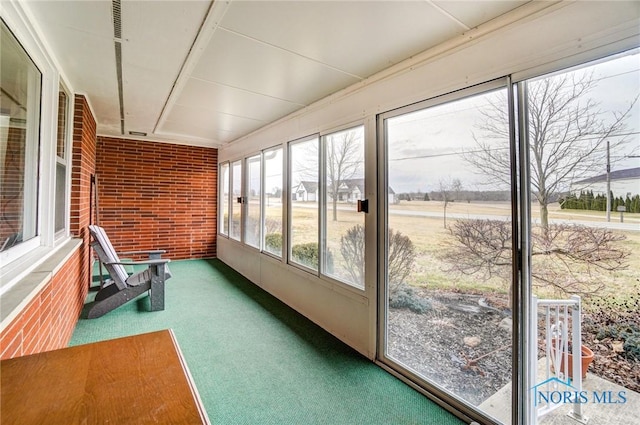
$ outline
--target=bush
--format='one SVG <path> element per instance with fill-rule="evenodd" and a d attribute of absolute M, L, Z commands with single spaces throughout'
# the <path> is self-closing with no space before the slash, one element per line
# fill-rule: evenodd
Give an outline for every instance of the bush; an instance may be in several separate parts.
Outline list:
<path fill-rule="evenodd" d="M 317 243 L 312 242 L 310 243 L 294 245 L 292 248 L 292 257 L 296 262 L 317 270 L 319 263 L 319 249 Z M 333 265 L 333 256 L 330 250 L 327 250 L 325 259 L 326 263 L 326 273 L 332 273 L 334 268 Z"/>
<path fill-rule="evenodd" d="M 361 225 L 357 225 L 347 230 L 345 236 L 341 236 L 340 245 L 340 251 L 345 261 L 346 268 L 353 282 L 364 284 L 364 263 L 363 263 L 365 247 L 364 227 Z"/>
<path fill-rule="evenodd" d="M 419 314 L 423 314 L 431 309 L 431 303 L 427 300 L 420 298 L 410 286 L 404 284 L 399 286 L 396 290 L 390 293 L 389 300 L 389 307 L 399 309 L 405 308 Z"/>
<path fill-rule="evenodd" d="M 277 252 L 282 253 L 282 233 L 270 233 L 265 236 L 265 247 L 267 251 L 272 252 Z"/>
<path fill-rule="evenodd" d="M 389 256 L 388 275 L 390 292 L 394 291 L 400 286 L 412 271 L 415 264 L 416 255 L 414 246 L 409 237 L 404 235 L 389 228 L 388 236 L 389 246 Z M 341 237 L 341 246 L 340 250 L 345 262 L 345 266 L 354 282 L 364 282 L 364 256 L 365 242 L 364 228 L 361 224 L 348 229 L 345 235 Z"/>
<path fill-rule="evenodd" d="M 628 322 L 626 323 L 618 323 L 602 327 L 598 331 L 596 338 L 599 340 L 610 338 L 623 341 L 624 356 L 630 359 L 640 361 L 640 325 Z"/>
<path fill-rule="evenodd" d="M 404 235 L 400 231 L 395 232 L 393 229 L 389 229 L 388 236 L 388 282 L 390 293 L 401 287 L 414 268 L 416 256 L 414 245 L 408 236 Z"/>

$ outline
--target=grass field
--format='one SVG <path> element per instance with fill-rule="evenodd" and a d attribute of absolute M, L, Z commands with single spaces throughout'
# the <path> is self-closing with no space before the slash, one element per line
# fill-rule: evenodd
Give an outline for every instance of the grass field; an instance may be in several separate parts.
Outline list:
<path fill-rule="evenodd" d="M 450 267 L 442 258 L 445 252 L 456 244 L 449 229 L 444 227 L 443 212 L 443 203 L 436 201 L 404 201 L 390 206 L 389 227 L 408 236 L 414 244 L 417 255 L 415 267 L 408 279 L 408 284 L 430 288 L 476 292 L 509 293 L 509 284 L 507 280 L 498 276 L 488 277 L 476 275 L 462 275 L 451 272 Z M 637 254 L 640 250 L 640 231 L 617 231 L 627 238 L 619 244 L 631 252 L 627 260 L 627 269 L 602 275 L 603 289 L 596 295 L 618 297 L 639 292 L 640 283 L 640 258 Z M 341 205 L 338 214 L 338 221 L 332 221 L 328 210 L 327 246 L 333 255 L 338 275 L 345 275 L 345 263 L 340 254 L 340 239 L 350 227 L 363 223 L 363 214 L 355 212 L 355 206 Z M 502 203 L 454 202 L 447 205 L 447 227 L 451 226 L 457 217 L 492 216 L 507 218 L 510 213 L 510 204 Z M 292 213 L 293 239 L 296 243 L 316 242 L 318 229 L 318 215 L 312 204 L 295 204 Z M 605 216 L 604 212 L 560 210 L 558 204 L 550 205 L 549 218 L 554 219 L 604 222 Z M 625 214 L 624 223 L 637 223 L 640 229 L 640 214 Z M 542 297 L 558 296 L 557 294 L 544 288 L 535 288 L 533 292 Z M 534 221 L 539 218 L 539 208 L 535 203 L 532 207 L 532 217 Z M 612 221 L 619 221 L 619 213 L 612 213 Z M 425 213 L 425 216 L 402 215 L 411 213 Z M 534 259 L 533 267 L 537 267 Z"/>

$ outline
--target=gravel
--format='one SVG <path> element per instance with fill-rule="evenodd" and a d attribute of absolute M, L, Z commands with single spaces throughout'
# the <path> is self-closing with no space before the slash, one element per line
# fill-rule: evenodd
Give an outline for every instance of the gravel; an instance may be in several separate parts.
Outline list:
<path fill-rule="evenodd" d="M 387 355 L 432 382 L 474 405 L 479 405 L 511 381 L 511 315 L 508 307 L 508 296 L 489 296 L 430 290 L 424 289 L 415 290 L 415 295 L 427 300 L 432 307 L 421 315 L 404 308 L 390 308 L 388 316 L 388 336 Z M 640 361 L 628 358 L 614 349 L 616 341 L 599 340 L 594 336 L 600 327 L 593 325 L 594 318 L 587 314 L 583 329 L 583 341 L 593 349 L 597 357 L 588 371 L 634 391 L 640 391 Z"/>
<path fill-rule="evenodd" d="M 388 319 L 388 338 L 387 355 L 433 382 L 476 406 L 481 403 L 511 381 L 511 332 L 509 328 L 510 313 L 499 306 L 504 304 L 504 300 L 488 300 L 479 295 L 430 291 L 422 289 L 417 295 L 429 300 L 432 307 L 428 312 L 418 314 L 406 309 L 390 309 Z"/>

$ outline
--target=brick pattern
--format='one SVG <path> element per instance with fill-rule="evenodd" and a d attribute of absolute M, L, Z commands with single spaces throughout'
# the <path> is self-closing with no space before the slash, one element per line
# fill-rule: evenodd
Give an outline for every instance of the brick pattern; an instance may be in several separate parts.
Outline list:
<path fill-rule="evenodd" d="M 78 285 L 78 278 L 81 267 L 81 251 L 76 251 L 72 256 L 40 292 L 0 335 L 0 358 L 4 359 L 62 348 L 67 345 L 71 337 L 86 296 L 86 285 Z"/>
<path fill-rule="evenodd" d="M 80 272 L 78 283 L 88 288 L 91 277 L 92 264 L 90 242 L 90 237 L 87 227 L 93 221 L 90 214 L 95 214 L 91 205 L 91 177 L 95 174 L 96 164 L 96 122 L 84 96 L 76 95 L 74 105 L 72 164 L 71 199 L 70 211 L 70 233 L 83 240 Z"/>
<path fill-rule="evenodd" d="M 64 347 L 68 344 L 83 306 L 88 290 L 91 266 L 89 236 L 86 228 L 89 223 L 90 213 L 90 178 L 95 170 L 96 136 L 96 124 L 85 98 L 81 96 L 76 96 L 74 119 L 73 137 L 71 217 L 70 230 L 72 234 L 83 239 L 83 244 L 59 270 L 47 284 L 3 331 L 0 335 L 0 358 L 5 359 Z"/>
<path fill-rule="evenodd" d="M 99 207 L 99 223 L 107 232 L 117 251 L 133 251 L 153 249 L 166 249 L 166 258 L 177 259 L 216 257 L 217 149 L 104 137 L 98 137 L 96 168 L 98 179 Z"/>

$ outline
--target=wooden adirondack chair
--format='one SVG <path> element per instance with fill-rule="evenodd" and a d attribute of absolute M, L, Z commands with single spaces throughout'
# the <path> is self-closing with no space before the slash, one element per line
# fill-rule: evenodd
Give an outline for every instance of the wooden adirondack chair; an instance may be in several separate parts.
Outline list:
<path fill-rule="evenodd" d="M 170 260 L 161 258 L 162 250 L 130 252 L 122 253 L 127 255 L 138 254 L 148 254 L 150 259 L 143 261 L 121 261 L 113 247 L 104 229 L 96 225 L 90 225 L 89 230 L 93 238 L 92 246 L 98 256 L 99 260 L 105 267 L 111 278 L 103 283 L 88 311 L 88 318 L 97 318 L 135 298 L 146 291 L 150 291 L 151 311 L 164 310 L 164 288 L 165 280 L 171 277 L 167 264 Z M 124 265 L 147 265 L 145 270 L 129 275 L 125 269 Z"/>

